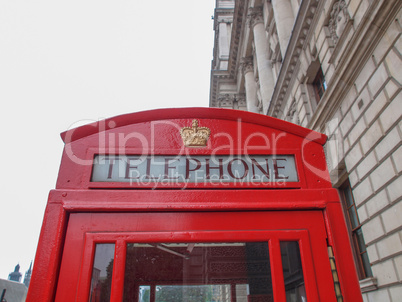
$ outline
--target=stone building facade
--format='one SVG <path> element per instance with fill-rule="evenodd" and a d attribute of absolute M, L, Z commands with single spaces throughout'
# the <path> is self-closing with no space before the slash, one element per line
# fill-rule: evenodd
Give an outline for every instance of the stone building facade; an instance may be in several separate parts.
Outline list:
<path fill-rule="evenodd" d="M 217 0 L 214 18 L 215 41 L 211 75 L 210 106 L 243 110 L 264 114 L 288 121 L 327 134 L 329 139 L 325 147 L 333 185 L 338 189 L 345 206 L 345 217 L 349 225 L 364 301 L 401 301 L 402 293 L 402 149 L 401 145 L 402 129 L 402 97 L 401 93 L 402 75 L 402 0 Z"/>

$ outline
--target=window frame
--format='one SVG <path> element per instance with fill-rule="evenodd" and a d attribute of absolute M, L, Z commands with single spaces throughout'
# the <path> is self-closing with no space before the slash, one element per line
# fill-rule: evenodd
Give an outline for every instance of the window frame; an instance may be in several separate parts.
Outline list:
<path fill-rule="evenodd" d="M 358 274 L 359 280 L 362 280 L 367 278 L 374 277 L 371 269 L 371 264 L 368 257 L 366 245 L 363 237 L 359 237 L 358 232 L 362 232 L 361 224 L 359 218 L 355 201 L 353 195 L 349 180 L 346 180 L 338 189 L 341 199 L 342 203 L 342 207 L 344 214 L 348 230 L 354 257 L 356 269 Z M 353 226 L 353 221 L 350 214 L 351 209 L 355 215 L 354 219 L 358 225 Z M 364 245 L 364 251 L 359 247 Z M 365 259 L 367 259 L 368 263 L 365 263 Z M 366 258 L 363 257 L 366 253 Z M 347 190 L 349 194 L 346 194 Z M 348 196 L 350 196 L 350 201 Z"/>
<path fill-rule="evenodd" d="M 322 98 L 327 88 L 327 85 L 324 74 L 322 70 L 321 66 L 320 66 L 312 83 L 313 88 L 314 88 L 316 103 L 318 104 Z"/>

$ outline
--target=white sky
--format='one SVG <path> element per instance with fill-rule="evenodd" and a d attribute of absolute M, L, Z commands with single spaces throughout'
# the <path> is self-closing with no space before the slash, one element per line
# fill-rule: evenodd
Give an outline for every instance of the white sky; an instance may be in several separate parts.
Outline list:
<path fill-rule="evenodd" d="M 208 106 L 210 70 L 213 47 L 213 11 L 216 0 L 63 0 L 0 0 L 0 130 L 0 168 L 0 278 L 6 279 L 17 263 L 21 266 L 20 271 L 23 275 L 34 258 L 48 193 L 55 186 L 63 145 L 59 133 L 78 125 L 121 114 L 157 108 L 171 107 Z"/>

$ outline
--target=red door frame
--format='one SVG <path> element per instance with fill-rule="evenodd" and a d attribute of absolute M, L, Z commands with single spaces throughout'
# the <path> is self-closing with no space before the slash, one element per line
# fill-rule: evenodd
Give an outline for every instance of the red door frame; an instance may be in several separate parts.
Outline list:
<path fill-rule="evenodd" d="M 320 301 L 318 294 L 326 302 L 336 301 L 334 291 L 330 266 L 326 248 L 326 236 L 322 211 L 286 212 L 254 212 L 247 212 L 222 212 L 218 213 L 190 212 L 155 213 L 81 214 L 72 214 L 66 238 L 60 276 L 58 292 L 56 296 L 56 301 L 88 301 L 89 291 L 95 243 L 116 243 L 113 284 L 117 291 L 112 291 L 111 301 L 121 301 L 124 281 L 125 247 L 126 242 L 204 242 L 269 241 L 271 264 L 275 301 L 286 302 L 279 241 L 298 241 L 300 245 L 301 255 L 304 271 L 307 295 L 310 301 Z M 314 277 L 317 272 L 318 278 Z M 309 282 L 318 282 L 320 286 L 315 283 Z"/>
<path fill-rule="evenodd" d="M 323 149 L 326 139 L 325 135 L 276 119 L 256 114 L 234 110 L 202 108 L 156 110 L 125 115 L 73 129 L 62 134 L 65 144 L 56 190 L 51 190 L 45 213 L 30 286 L 27 301 L 54 301 L 67 227 L 71 214 L 89 212 L 105 213 L 124 212 L 191 212 L 208 211 L 212 213 L 230 211 L 302 211 L 308 210 L 321 211 L 324 218 L 329 245 L 333 247 L 335 259 L 343 261 L 337 261 L 337 268 L 344 301 L 362 301 L 360 289 L 351 251 L 350 243 L 338 194 L 331 186 Z M 95 154 L 160 154 L 164 155 L 187 154 L 193 155 L 228 154 L 294 154 L 299 181 L 281 186 L 269 185 L 246 186 L 235 184 L 217 186 L 193 185 L 183 190 L 180 185 L 172 185 L 167 189 L 157 185 L 155 190 L 151 190 L 149 186 L 139 190 L 126 184 L 107 183 L 99 184 L 91 182 L 92 162 Z M 207 146 L 203 148 L 188 148 L 184 147 L 179 134 L 180 127 L 189 126 L 194 118 L 199 119 L 201 126 L 209 127 L 212 134 Z M 149 139 L 149 144 L 138 146 L 142 138 Z M 134 139 L 126 139 L 131 133 L 135 133 Z M 123 138 L 124 145 L 118 144 L 119 137 Z M 228 146 L 228 136 L 230 141 L 233 145 Z M 271 140 L 268 145 L 266 137 Z"/>

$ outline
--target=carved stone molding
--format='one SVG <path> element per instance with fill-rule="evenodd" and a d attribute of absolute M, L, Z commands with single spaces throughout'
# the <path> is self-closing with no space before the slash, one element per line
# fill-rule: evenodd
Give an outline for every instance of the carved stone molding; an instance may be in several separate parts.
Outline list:
<path fill-rule="evenodd" d="M 233 99 L 234 99 L 232 95 L 226 94 L 224 95 L 219 95 L 218 98 L 218 107 L 222 108 L 223 107 L 229 107 L 233 108 Z"/>
<path fill-rule="evenodd" d="M 239 69 L 238 65 L 240 61 L 238 57 L 239 49 L 240 38 L 243 27 L 246 26 L 244 21 L 247 17 L 247 5 L 248 1 L 244 0 L 237 0 L 235 6 L 233 18 L 232 30 L 231 39 L 231 44 L 229 58 L 228 70 L 231 77 L 234 78 Z"/>
<path fill-rule="evenodd" d="M 227 24 L 229 25 L 233 23 L 233 19 L 220 19 L 216 22 L 215 23 L 215 29 L 216 31 L 221 23 Z"/>
<path fill-rule="evenodd" d="M 263 114 L 263 104 L 261 100 L 259 98 L 258 103 L 258 108 L 257 106 L 258 109 L 258 113 Z"/>
<path fill-rule="evenodd" d="M 235 109 L 239 109 L 236 107 L 242 107 L 246 106 L 246 102 L 245 95 L 243 94 L 222 94 L 218 96 L 218 107 L 230 107 Z"/>
<path fill-rule="evenodd" d="M 221 19 L 223 20 L 219 20 L 218 23 L 223 23 L 230 24 L 234 21 L 231 19 Z"/>
<path fill-rule="evenodd" d="M 263 23 L 264 21 L 263 16 L 262 7 L 250 7 L 248 11 L 248 21 L 250 28 L 253 28 L 256 24 Z"/>
<path fill-rule="evenodd" d="M 345 29 L 346 26 L 350 18 L 345 0 L 338 0 L 333 6 L 330 14 L 330 18 L 328 26 L 330 30 L 331 37 L 335 45 L 338 41 L 338 40 Z"/>
<path fill-rule="evenodd" d="M 296 102 L 297 101 L 293 100 L 289 108 L 286 116 L 286 120 L 293 123 L 298 124 L 299 124 L 299 119 L 297 114 L 296 113 L 297 111 Z"/>
<path fill-rule="evenodd" d="M 253 57 L 251 56 L 247 57 L 243 57 L 240 62 L 241 70 L 243 74 L 245 74 L 249 72 L 254 72 L 253 59 Z"/>

